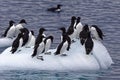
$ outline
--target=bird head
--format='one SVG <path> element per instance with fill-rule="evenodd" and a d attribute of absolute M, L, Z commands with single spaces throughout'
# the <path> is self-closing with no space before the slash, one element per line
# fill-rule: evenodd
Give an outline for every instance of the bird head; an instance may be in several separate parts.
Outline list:
<path fill-rule="evenodd" d="M 27 24 L 26 20 L 24 19 L 23 19 L 18 23 L 22 24 L 25 23 L 23 24 Z"/>

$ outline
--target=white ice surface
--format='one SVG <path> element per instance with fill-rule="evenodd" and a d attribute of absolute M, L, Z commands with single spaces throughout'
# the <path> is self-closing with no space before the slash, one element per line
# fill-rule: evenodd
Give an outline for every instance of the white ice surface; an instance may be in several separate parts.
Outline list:
<path fill-rule="evenodd" d="M 0 38 L 0 47 L 6 47 L 11 46 L 13 41 L 14 41 L 14 39 L 8 38 Z"/>
<path fill-rule="evenodd" d="M 55 53 L 55 49 L 50 49 L 49 51 L 53 53 L 50 55 L 43 55 L 44 61 L 38 60 L 40 59 L 32 58 L 31 59 L 31 55 L 33 52 L 33 47 L 29 48 L 21 48 L 21 51 L 14 54 L 12 54 L 10 53 L 11 47 L 8 48 L 0 54 L 0 69 L 31 69 L 48 70 L 62 70 L 77 71 L 94 70 L 107 69 L 113 62 L 107 50 L 103 45 L 101 42 L 94 40 L 94 43 L 93 54 L 87 55 L 86 56 L 84 46 L 81 46 L 79 40 L 77 41 L 71 45 L 71 47 L 70 51 L 66 51 L 67 56 L 61 56 L 57 55 L 57 56 L 53 55 L 54 51 Z"/>

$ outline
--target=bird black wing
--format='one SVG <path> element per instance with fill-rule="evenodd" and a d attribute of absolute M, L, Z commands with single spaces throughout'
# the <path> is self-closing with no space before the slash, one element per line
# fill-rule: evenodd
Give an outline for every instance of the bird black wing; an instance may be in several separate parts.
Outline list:
<path fill-rule="evenodd" d="M 23 42 L 22 46 L 23 46 L 28 42 L 29 36 L 28 34 L 24 33 L 23 38 Z"/>
<path fill-rule="evenodd" d="M 57 50 L 55 53 L 55 55 L 59 55 L 60 53 L 60 51 L 63 45 L 63 42 L 62 42 L 58 45 Z"/>
<path fill-rule="evenodd" d="M 31 56 L 33 57 L 37 55 L 37 49 L 39 46 L 39 44 L 38 44 L 34 46 L 34 50 L 32 55 Z"/>
<path fill-rule="evenodd" d="M 99 36 L 103 41 L 103 33 L 101 29 L 96 26 L 95 26 Z"/>
<path fill-rule="evenodd" d="M 40 42 L 40 35 L 38 35 L 35 41 L 35 45 L 39 44 Z"/>
<path fill-rule="evenodd" d="M 73 27 L 71 26 L 70 26 L 67 31 L 67 35 L 71 35 L 74 31 Z"/>
<path fill-rule="evenodd" d="M 13 41 L 11 52 L 14 53 L 17 49 L 19 46 L 19 41 L 20 40 L 16 39 Z"/>
<path fill-rule="evenodd" d="M 44 41 L 45 45 L 46 44 L 48 37 L 46 37 Z"/>
<path fill-rule="evenodd" d="M 69 51 L 71 44 L 71 40 L 69 36 L 67 36 L 68 44 L 67 50 Z"/>

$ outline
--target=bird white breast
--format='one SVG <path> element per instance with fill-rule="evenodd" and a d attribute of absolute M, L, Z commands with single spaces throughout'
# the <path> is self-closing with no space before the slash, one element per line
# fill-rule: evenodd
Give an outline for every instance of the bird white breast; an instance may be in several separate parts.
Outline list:
<path fill-rule="evenodd" d="M 21 48 L 21 47 L 23 43 L 23 38 L 20 38 L 19 43 L 19 47 L 17 48 Z"/>
<path fill-rule="evenodd" d="M 76 27 L 77 32 L 76 37 L 77 38 L 79 38 L 79 35 L 82 30 L 83 26 L 81 23 L 82 22 L 79 22 Z"/>
<path fill-rule="evenodd" d="M 45 37 L 47 36 L 45 34 L 41 34 Z"/>
<path fill-rule="evenodd" d="M 46 35 L 44 34 L 41 35 L 44 36 L 43 41 L 45 40 Z"/>
<path fill-rule="evenodd" d="M 35 36 L 33 34 L 29 43 L 28 47 L 34 46 L 35 42 Z"/>
<path fill-rule="evenodd" d="M 62 54 L 66 51 L 68 46 L 68 42 L 67 41 L 65 42 L 64 43 L 60 51 L 60 54 Z"/>
<path fill-rule="evenodd" d="M 31 43 L 30 43 L 33 47 L 35 43 L 35 39 L 36 39 L 34 35 L 32 35 Z"/>
<path fill-rule="evenodd" d="M 61 34 L 60 39 L 62 43 L 63 40 L 63 36 Z"/>
<path fill-rule="evenodd" d="M 74 27 L 75 29 L 76 24 L 77 24 L 75 20 Z"/>
<path fill-rule="evenodd" d="M 6 37 L 11 38 L 13 38 L 15 35 L 15 26 L 14 25 L 12 26 L 11 27 L 8 31 Z"/>
<path fill-rule="evenodd" d="M 37 48 L 37 56 L 41 55 L 41 54 L 43 51 L 45 46 L 44 42 L 42 42 L 38 45 L 40 46 Z"/>
<path fill-rule="evenodd" d="M 55 10 L 58 12 L 59 12 L 62 10 L 60 9 Z"/>
<path fill-rule="evenodd" d="M 48 39 L 45 45 L 45 53 L 48 51 L 51 45 L 51 39 Z"/>
<path fill-rule="evenodd" d="M 94 27 L 91 27 L 90 30 L 93 38 L 98 39 L 96 40 L 100 40 L 98 33 Z"/>
<path fill-rule="evenodd" d="M 23 24 L 19 24 L 15 26 L 15 32 L 16 36 L 20 33 L 20 29 L 25 28 L 21 25 Z"/>

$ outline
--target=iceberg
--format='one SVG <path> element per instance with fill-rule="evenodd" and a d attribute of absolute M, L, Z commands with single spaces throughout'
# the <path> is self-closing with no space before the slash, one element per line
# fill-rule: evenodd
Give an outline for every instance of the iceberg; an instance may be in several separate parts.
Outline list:
<path fill-rule="evenodd" d="M 2 47 L 6 47 L 11 46 L 14 40 L 14 39 L 9 38 L 5 37 L 1 38 L 0 39 L 0 49 Z"/>
<path fill-rule="evenodd" d="M 51 49 L 47 52 L 51 52 L 51 54 L 45 54 L 43 55 L 44 61 L 41 60 L 36 58 L 32 58 L 31 56 L 33 52 L 33 47 L 27 48 L 23 47 L 18 51 L 13 54 L 11 54 L 10 49 L 11 51 L 11 47 L 9 47 L 0 54 L 0 69 L 32 69 L 47 70 L 51 70 L 66 71 L 64 70 L 71 71 L 83 71 L 94 70 L 107 69 L 113 64 L 112 57 L 111 59 L 110 55 L 104 45 L 99 41 L 93 39 L 94 45 L 93 49 L 92 54 L 86 55 L 86 50 L 85 52 L 84 44 L 83 46 L 81 45 L 79 40 L 75 40 L 77 41 L 73 43 L 72 42 L 70 50 L 65 52 L 66 55 L 67 53 L 67 56 L 54 55 L 54 51 L 55 53 L 56 49 Z"/>

